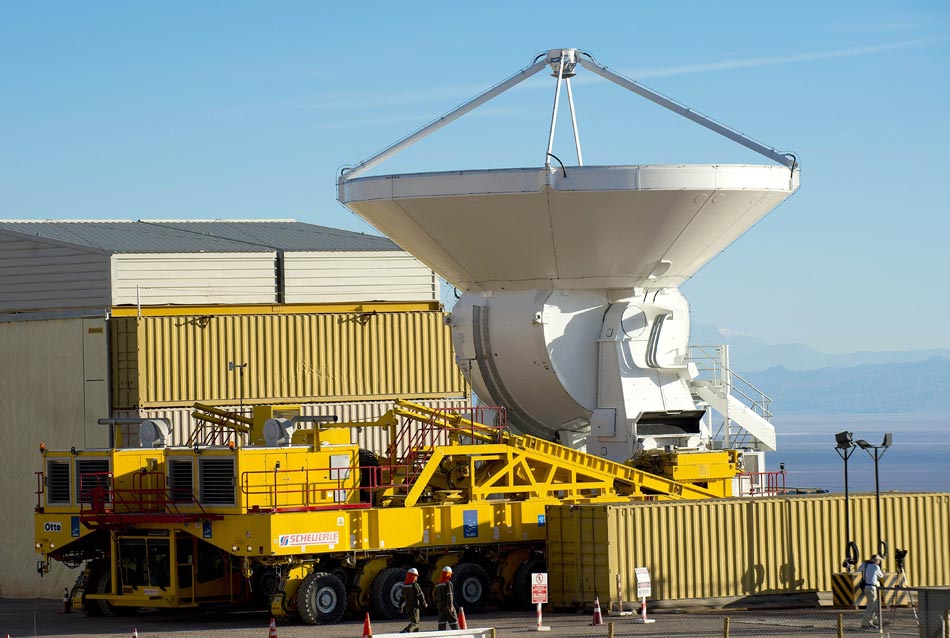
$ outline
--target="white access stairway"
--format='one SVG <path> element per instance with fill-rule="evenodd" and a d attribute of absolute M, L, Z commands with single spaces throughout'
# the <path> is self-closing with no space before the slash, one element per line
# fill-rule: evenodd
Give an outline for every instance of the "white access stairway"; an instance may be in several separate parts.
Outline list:
<path fill-rule="evenodd" d="M 699 376 L 690 382 L 690 388 L 695 398 L 705 403 L 723 417 L 721 432 L 722 445 L 726 448 L 742 448 L 760 451 L 776 451 L 776 431 L 771 421 L 771 399 L 746 380 L 729 368 L 728 346 L 691 346 L 690 351 L 690 362 L 696 366 Z"/>

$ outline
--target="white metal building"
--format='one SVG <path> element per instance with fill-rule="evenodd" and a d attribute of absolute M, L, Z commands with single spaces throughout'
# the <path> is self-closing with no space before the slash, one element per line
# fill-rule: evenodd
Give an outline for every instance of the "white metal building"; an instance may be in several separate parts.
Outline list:
<path fill-rule="evenodd" d="M 94 309 L 137 304 L 228 304 L 438 300 L 438 281 L 432 271 L 386 238 L 297 222 L 296 221 L 0 221 L 0 313 Z"/>

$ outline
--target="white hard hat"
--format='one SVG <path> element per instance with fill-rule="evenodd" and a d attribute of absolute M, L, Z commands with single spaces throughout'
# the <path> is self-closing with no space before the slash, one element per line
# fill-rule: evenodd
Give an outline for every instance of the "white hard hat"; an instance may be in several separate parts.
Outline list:
<path fill-rule="evenodd" d="M 445 566 L 442 568 L 442 572 L 451 574 L 453 571 L 451 567 L 449 566 Z"/>
<path fill-rule="evenodd" d="M 417 569 L 413 567 L 414 568 L 410 568 L 408 571 L 409 574 L 418 575 L 419 573 Z"/>

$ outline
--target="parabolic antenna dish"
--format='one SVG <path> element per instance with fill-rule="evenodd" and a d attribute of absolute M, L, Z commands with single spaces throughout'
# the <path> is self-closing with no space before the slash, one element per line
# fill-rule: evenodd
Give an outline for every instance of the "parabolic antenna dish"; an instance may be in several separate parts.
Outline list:
<path fill-rule="evenodd" d="M 340 190 L 340 201 L 460 289 L 468 291 L 521 290 L 538 288 L 589 289 L 678 286 L 799 188 L 799 172 L 783 166 L 737 165 L 645 165 L 641 166 L 591 166 L 477 170 L 364 177 L 343 181 Z"/>
<path fill-rule="evenodd" d="M 696 368 L 689 362 L 689 307 L 678 287 L 800 187 L 798 158 L 757 141 L 601 65 L 589 53 L 573 49 L 552 49 L 512 76 L 358 164 L 342 170 L 337 181 L 339 201 L 464 292 L 448 317 L 457 359 L 479 400 L 507 407 L 508 422 L 515 430 L 581 447 L 622 463 L 640 449 L 705 446 L 714 439 L 711 428 L 702 421 L 706 410 L 693 399 L 702 389 L 692 383 Z M 570 80 L 581 67 L 765 157 L 776 165 L 585 165 Z M 368 176 L 368 172 L 397 153 L 548 67 L 557 81 L 543 165 L 533 168 L 477 170 Z M 703 399 L 744 431 L 743 445 L 774 450 L 774 426 L 732 396 L 716 394 Z M 566 92 L 577 165 L 564 165 L 553 149 L 562 86 Z"/>

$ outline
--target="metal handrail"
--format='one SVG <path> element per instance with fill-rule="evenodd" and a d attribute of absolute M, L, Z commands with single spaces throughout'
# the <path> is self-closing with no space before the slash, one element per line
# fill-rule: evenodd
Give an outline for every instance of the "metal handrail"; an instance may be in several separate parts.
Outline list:
<path fill-rule="evenodd" d="M 369 507 L 369 504 L 336 502 L 330 503 L 311 501 L 311 495 L 317 491 L 342 491 L 363 489 L 358 480 L 353 479 L 353 472 L 359 472 L 364 466 L 354 465 L 343 467 L 331 467 L 273 470 L 250 470 L 242 473 L 241 482 L 241 493 L 245 496 L 254 496 L 267 495 L 271 497 L 273 511 L 310 510 L 328 507 L 343 508 Z M 328 473 L 330 477 L 324 480 L 311 479 L 311 473 Z M 281 476 L 286 478 L 303 473 L 302 480 L 288 481 L 280 481 Z M 247 511 L 261 511 L 260 505 L 246 507 Z M 288 496 L 299 494 L 299 501 L 288 500 Z M 264 476 L 264 480 L 251 482 L 254 476 Z M 279 505 L 282 496 L 289 502 L 285 505 Z"/>
<path fill-rule="evenodd" d="M 123 517 L 128 515 L 141 516 L 153 515 L 158 516 L 170 515 L 182 517 L 191 515 L 206 518 L 211 517 L 192 492 L 190 502 L 198 507 L 198 513 L 188 513 L 181 511 L 175 501 L 170 498 L 164 481 L 165 477 L 162 472 L 136 472 L 133 478 L 133 488 L 115 488 L 114 483 L 114 476 L 113 472 L 88 473 L 80 475 L 80 517 L 84 520 L 92 518 L 101 519 L 106 516 Z M 158 487 L 141 487 L 141 482 L 147 477 L 160 478 Z M 95 486 L 86 490 L 82 490 L 82 481 L 91 477 L 95 479 Z M 106 486 L 102 485 L 99 478 L 107 478 Z M 109 524 L 109 520 L 103 520 L 104 523 Z M 134 485 L 137 480 L 140 486 Z"/>
<path fill-rule="evenodd" d="M 772 399 L 748 380 L 732 369 L 728 362 L 728 345 L 697 345 L 688 347 L 687 361 L 695 364 L 698 371 L 706 374 L 713 387 L 725 390 L 728 396 L 733 396 L 749 409 L 765 420 L 771 422 L 773 415 L 771 408 Z M 732 447 L 743 447 L 754 437 L 746 431 L 741 429 L 734 433 L 730 424 L 732 419 L 726 414 L 714 436 L 714 440 L 727 440 Z"/>
<path fill-rule="evenodd" d="M 45 471 L 36 471 L 35 474 L 37 481 L 37 490 L 35 494 L 37 498 L 37 503 L 35 511 L 39 512 L 43 510 L 43 503 L 42 498 L 45 493 Z"/>
<path fill-rule="evenodd" d="M 407 422 L 399 431 L 387 450 L 387 455 L 391 464 L 405 466 L 406 482 L 410 485 L 420 473 L 436 445 L 447 445 L 452 439 L 459 440 L 463 437 L 470 439 L 473 443 L 496 442 L 502 438 L 506 429 L 506 414 L 504 408 L 495 406 L 479 406 L 436 408 L 429 408 L 406 402 L 397 402 L 393 412 L 398 416 L 404 417 Z M 501 425 L 490 426 L 480 422 L 479 416 L 490 411 L 500 414 Z M 405 444 L 408 453 L 402 459 L 397 456 L 401 444 Z M 423 425 L 414 431 L 409 425 L 408 421 L 414 421 Z M 471 418 L 462 417 L 464 413 L 469 413 Z"/>
<path fill-rule="evenodd" d="M 739 474 L 741 486 L 741 478 L 745 477 L 749 479 L 750 487 L 748 494 L 739 494 L 750 496 L 769 496 L 784 495 L 788 494 L 788 488 L 786 482 L 787 472 L 783 470 L 778 471 L 758 472 L 743 472 Z"/>
<path fill-rule="evenodd" d="M 748 407 L 767 420 L 771 420 L 772 416 L 771 407 L 772 399 L 743 376 L 733 370 L 726 362 L 727 346 L 718 345 L 716 346 L 690 346 L 687 361 L 697 364 L 697 369 L 710 374 L 713 385 L 717 387 L 729 387 L 734 396 L 744 399 Z M 698 352 L 699 356 L 693 353 Z"/>

